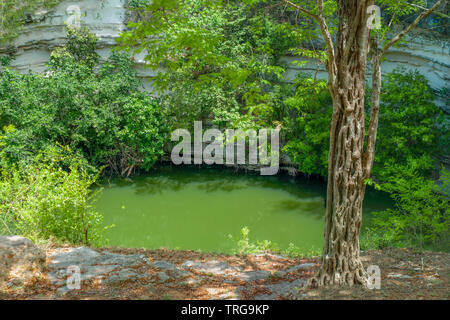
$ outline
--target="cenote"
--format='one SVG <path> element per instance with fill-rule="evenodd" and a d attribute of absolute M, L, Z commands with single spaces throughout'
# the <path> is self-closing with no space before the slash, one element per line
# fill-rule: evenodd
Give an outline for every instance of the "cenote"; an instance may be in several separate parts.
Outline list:
<path fill-rule="evenodd" d="M 231 253 L 235 247 L 242 227 L 247 226 L 250 231 L 250 241 L 270 240 L 283 250 L 291 243 L 303 250 L 307 251 L 314 247 L 321 248 L 323 239 L 323 220 L 326 189 L 326 184 L 321 181 L 285 175 L 266 176 L 224 168 L 185 166 L 164 166 L 157 169 L 147 176 L 139 176 L 128 179 L 112 179 L 102 184 L 103 192 L 96 206 L 104 216 L 104 225 L 116 225 L 107 231 L 107 237 L 111 246 L 154 249 L 161 248 L 196 250 L 211 252 Z M 369 189 L 365 197 L 363 221 L 368 222 L 371 212 L 382 210 L 390 205 L 390 200 L 387 196 Z"/>

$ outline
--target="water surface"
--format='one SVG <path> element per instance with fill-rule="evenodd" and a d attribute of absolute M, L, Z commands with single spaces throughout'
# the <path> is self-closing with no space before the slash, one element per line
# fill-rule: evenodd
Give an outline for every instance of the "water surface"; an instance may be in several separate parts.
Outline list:
<path fill-rule="evenodd" d="M 163 247 L 167 248 L 231 253 L 241 228 L 247 226 L 250 230 L 250 240 L 270 240 L 283 249 L 291 243 L 302 249 L 321 248 L 323 239 L 323 220 L 326 190 L 326 186 L 323 182 L 296 177 L 282 176 L 260 176 L 256 174 L 237 172 L 231 169 L 220 169 L 204 166 L 200 169 L 193 166 L 185 167 L 168 166 L 159 168 L 147 176 L 141 176 L 130 179 L 113 179 L 103 184 L 103 193 L 96 207 L 104 216 L 105 225 L 115 224 L 114 228 L 108 230 L 107 235 L 112 246 L 155 249 Z M 384 209 L 389 203 L 388 197 L 369 191 L 366 196 L 364 212 L 366 219 L 371 211 Z M 234 240 L 230 240 L 229 234 Z"/>

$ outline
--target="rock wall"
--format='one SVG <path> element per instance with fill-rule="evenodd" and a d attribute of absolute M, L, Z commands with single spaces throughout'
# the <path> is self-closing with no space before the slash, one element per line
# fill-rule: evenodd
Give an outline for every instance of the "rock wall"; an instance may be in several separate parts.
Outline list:
<path fill-rule="evenodd" d="M 30 71 L 41 72 L 46 69 L 45 64 L 48 60 L 52 50 L 63 43 L 65 35 L 64 27 L 70 15 L 67 10 L 70 5 L 77 5 L 81 10 L 81 24 L 87 27 L 99 37 L 98 53 L 104 58 L 108 56 L 111 48 L 115 43 L 115 39 L 124 28 L 128 17 L 127 4 L 129 0 L 98 0 L 68 1 L 64 0 L 59 5 L 52 9 L 39 11 L 32 16 L 32 21 L 26 25 L 20 36 L 14 40 L 8 50 L 15 53 L 16 59 L 12 65 L 17 71 L 26 72 Z M 389 72 L 397 67 L 402 66 L 408 69 L 418 69 L 429 80 L 431 87 L 437 91 L 446 86 L 450 86 L 450 37 L 444 33 L 425 33 L 418 29 L 408 36 L 408 43 L 399 48 L 393 48 L 387 53 L 386 58 L 382 66 L 383 72 Z M 143 55 L 135 57 L 137 74 L 144 79 L 147 90 L 151 90 L 151 79 L 154 73 L 151 69 L 145 68 Z M 319 78 L 326 78 L 327 74 L 323 65 L 317 65 L 313 62 L 301 68 L 305 71 L 316 72 Z M 286 78 L 291 79 L 299 72 L 299 68 L 292 64 L 293 59 L 298 61 L 299 57 L 284 57 L 285 61 L 289 63 L 289 67 Z M 440 103 L 447 111 L 450 106 L 446 106 L 443 98 Z M 7 48 L 0 48 L 0 54 L 5 52 Z"/>

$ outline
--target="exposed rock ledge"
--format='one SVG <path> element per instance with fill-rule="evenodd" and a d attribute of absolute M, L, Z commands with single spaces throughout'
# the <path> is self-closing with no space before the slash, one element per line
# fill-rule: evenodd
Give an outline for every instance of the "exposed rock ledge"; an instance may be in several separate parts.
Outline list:
<path fill-rule="evenodd" d="M 319 265 L 319 259 L 290 258 L 267 253 L 255 255 L 237 256 L 161 249 L 155 250 L 110 248 L 106 249 L 95 249 L 83 247 L 53 246 L 47 245 L 45 249 L 40 248 L 27 239 L 20 237 L 0 237 L 0 271 L 4 275 L 0 282 L 0 299 L 137 299 L 141 300 L 156 299 L 191 299 L 198 300 L 213 299 L 222 300 L 245 299 L 411 299 L 447 299 L 450 288 L 450 254 L 409 249 L 389 249 L 361 252 L 364 267 L 379 265 L 381 272 L 381 290 L 369 290 L 359 287 L 347 288 L 335 287 L 320 289 L 313 289 L 306 286 L 307 281 L 315 272 Z M 67 269 L 74 266 L 80 269 L 80 289 L 69 289 L 71 273 Z M 24 273 L 15 271 L 28 270 Z"/>
<path fill-rule="evenodd" d="M 171 256 L 179 254 L 183 258 L 163 257 L 159 258 L 141 254 L 117 253 L 102 249 L 95 250 L 87 247 L 58 247 L 47 251 L 47 258 L 45 251 L 33 244 L 30 240 L 18 236 L 8 237 L 0 236 L 0 273 L 3 277 L 0 282 L 0 291 L 24 285 L 34 286 L 36 282 L 41 282 L 54 293 L 54 297 L 77 296 L 80 290 L 72 288 L 73 279 L 79 278 L 80 287 L 99 286 L 110 289 L 133 283 L 150 297 L 160 299 L 163 291 L 180 286 L 186 289 L 205 289 L 209 299 L 236 299 L 246 297 L 249 290 L 258 287 L 257 299 L 271 299 L 291 296 L 307 283 L 305 276 L 317 263 L 268 254 L 253 256 L 253 263 L 245 264 L 232 256 L 225 260 L 218 255 L 201 254 L 193 252 L 174 251 Z M 284 277 L 275 283 L 270 282 L 266 284 L 264 282 L 274 278 L 274 266 L 278 272 L 277 277 Z M 16 270 L 27 270 L 26 275 Z M 79 270 L 78 276 L 74 274 L 73 270 Z"/>

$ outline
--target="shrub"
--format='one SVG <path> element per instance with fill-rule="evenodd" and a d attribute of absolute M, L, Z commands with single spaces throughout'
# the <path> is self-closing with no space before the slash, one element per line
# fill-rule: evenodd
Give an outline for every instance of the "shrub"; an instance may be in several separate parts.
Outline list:
<path fill-rule="evenodd" d="M 53 240 L 77 244 L 81 243 L 101 246 L 105 243 L 104 231 L 107 229 L 102 226 L 102 216 L 94 209 L 93 205 L 98 192 L 93 192 L 90 188 L 95 181 L 97 176 L 88 175 L 79 160 L 74 160 L 73 154 L 66 148 L 49 148 L 27 163 L 23 162 L 8 166 L 3 165 L 0 174 L 0 233 L 20 234 L 33 240 Z M 68 162 L 68 167 L 64 168 Z"/>
<path fill-rule="evenodd" d="M 262 241 L 250 242 L 249 235 L 250 231 L 248 227 L 243 227 L 240 231 L 240 237 L 236 243 L 236 249 L 235 253 L 240 254 L 251 254 L 262 253 L 272 251 L 278 251 L 278 246 L 272 243 L 271 241 L 267 240 Z M 231 235 L 230 238 L 231 240 Z"/>
<path fill-rule="evenodd" d="M 331 97 L 328 91 L 326 81 L 320 80 L 316 81 L 304 75 L 300 75 L 295 82 L 295 94 L 284 102 L 290 109 L 294 111 L 294 120 L 292 120 L 292 114 L 287 117 L 284 122 L 286 125 L 285 133 L 288 141 L 282 150 L 287 153 L 291 160 L 296 163 L 300 172 L 310 174 L 325 176 L 327 175 L 329 141 L 329 124 L 331 119 L 332 107 Z"/>
<path fill-rule="evenodd" d="M 381 181 L 396 173 L 389 170 L 393 164 L 407 165 L 408 159 L 417 159 L 422 165 L 421 167 L 415 166 L 417 173 L 428 175 L 433 166 L 433 162 L 444 150 L 438 148 L 440 137 L 446 133 L 439 130 L 437 123 L 444 117 L 443 112 L 432 102 L 435 96 L 425 77 L 417 71 L 406 71 L 400 67 L 384 77 L 381 97 L 378 136 L 376 146 L 374 168 L 373 174 Z"/>
<path fill-rule="evenodd" d="M 397 165 L 389 170 L 396 173 L 387 178 L 387 182 L 380 185 L 379 189 L 389 192 L 395 203 L 395 207 L 381 212 L 374 212 L 369 229 L 366 236 L 365 247 L 406 246 L 425 248 L 448 248 L 450 220 L 450 202 L 448 196 L 441 192 L 434 181 L 419 174 L 421 167 L 411 161 L 407 166 Z M 448 177 L 449 173 L 443 170 L 443 175 Z"/>
<path fill-rule="evenodd" d="M 87 29 L 75 30 L 69 28 L 67 45 L 53 52 L 49 64 L 49 72 L 45 75 L 33 74 L 21 75 L 6 68 L 1 69 L 0 80 L 0 125 L 14 125 L 16 130 L 6 134 L 7 145 L 4 151 L 12 162 L 33 158 L 38 152 L 57 143 L 68 146 L 77 154 L 88 159 L 90 165 L 96 167 L 106 165 L 116 174 L 130 174 L 134 169 L 141 168 L 148 170 L 163 152 L 163 148 L 168 131 L 163 113 L 158 99 L 150 97 L 147 93 L 140 91 L 142 85 L 132 68 L 134 62 L 125 54 L 113 53 L 104 64 L 97 66 L 98 57 L 94 50 L 97 39 Z"/>

